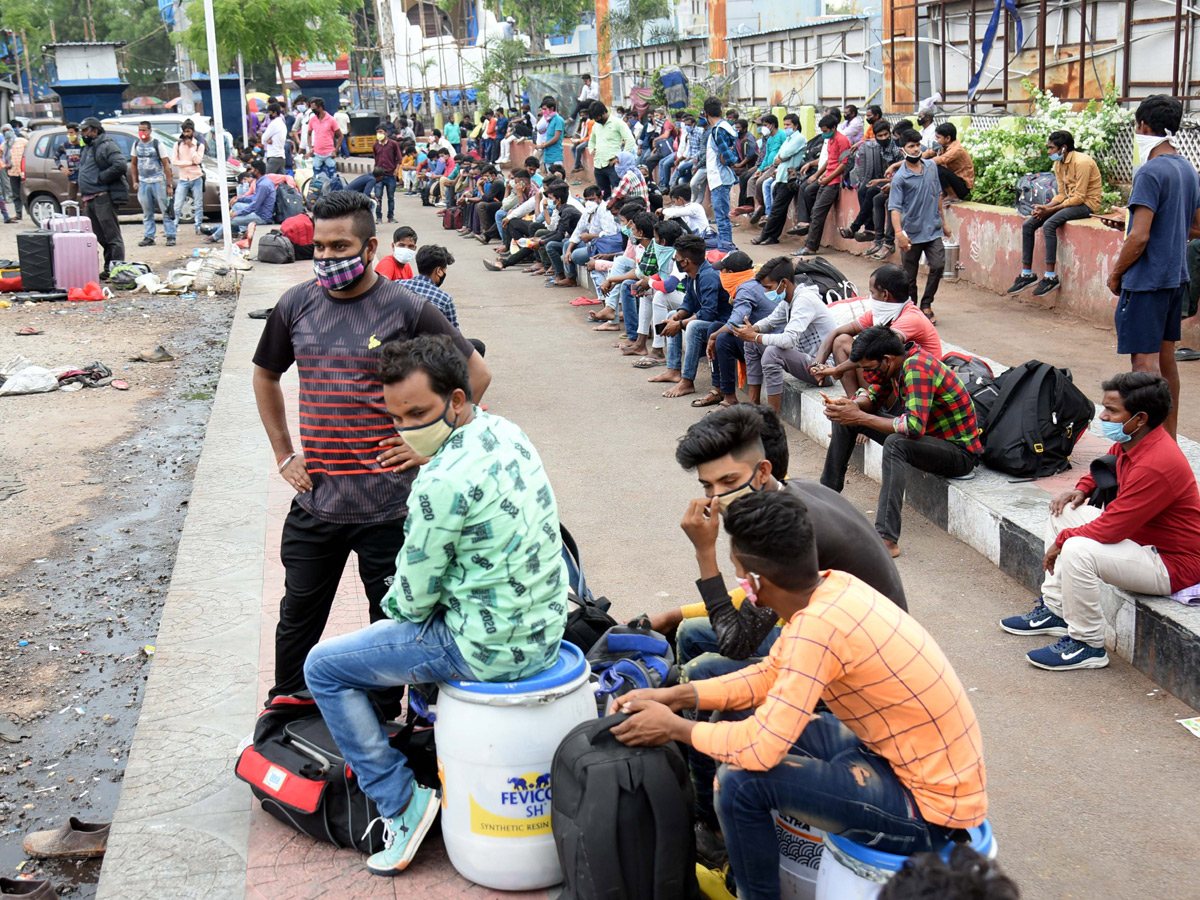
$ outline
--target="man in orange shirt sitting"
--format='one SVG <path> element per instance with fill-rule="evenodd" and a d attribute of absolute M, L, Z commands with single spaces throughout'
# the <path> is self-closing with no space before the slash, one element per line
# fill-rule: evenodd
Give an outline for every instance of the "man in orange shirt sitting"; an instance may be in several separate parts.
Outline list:
<path fill-rule="evenodd" d="M 660 689 L 634 691 L 614 701 L 617 711 L 633 714 L 611 732 L 630 746 L 655 746 L 678 740 L 723 763 L 718 773 L 717 809 L 741 900 L 777 900 L 781 894 L 773 809 L 834 833 L 867 843 L 877 850 L 905 856 L 945 847 L 952 831 L 981 824 L 988 810 L 980 729 L 965 690 L 942 651 L 922 626 L 881 594 L 844 572 L 818 569 L 813 529 L 803 501 L 787 491 L 753 493 L 735 500 L 724 514 L 734 567 L 749 602 L 772 610 L 787 623 L 766 660 L 731 674 Z M 717 517 L 713 515 L 710 540 L 697 549 L 702 591 L 726 591 L 716 560 Z M 754 716 L 740 721 L 692 722 L 675 714 L 686 709 L 734 711 L 755 708 Z M 820 699 L 830 711 L 813 714 Z"/>
<path fill-rule="evenodd" d="M 413 279 L 415 272 L 413 266 L 416 254 L 417 242 L 417 234 L 411 226 L 399 226 L 393 233 L 392 254 L 380 260 L 376 268 L 377 273 L 392 281 Z"/>

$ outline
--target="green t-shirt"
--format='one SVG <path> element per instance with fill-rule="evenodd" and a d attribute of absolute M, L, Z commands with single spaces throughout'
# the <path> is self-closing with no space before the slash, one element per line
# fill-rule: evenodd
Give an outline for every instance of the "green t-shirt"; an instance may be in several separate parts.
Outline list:
<path fill-rule="evenodd" d="M 382 602 L 384 613 L 398 621 L 422 622 L 440 609 L 461 653 L 480 681 L 511 681 L 533 676 L 555 663 L 566 620 L 567 577 L 563 561 L 556 501 L 541 460 L 528 438 L 514 423 L 476 409 L 473 421 L 457 429 L 419 473 L 409 498 L 405 543 L 398 557 L 396 579 Z"/>

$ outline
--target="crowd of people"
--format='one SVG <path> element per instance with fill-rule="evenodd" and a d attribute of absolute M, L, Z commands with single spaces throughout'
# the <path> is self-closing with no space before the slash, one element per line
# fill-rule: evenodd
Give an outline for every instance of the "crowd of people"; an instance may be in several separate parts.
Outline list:
<path fill-rule="evenodd" d="M 963 382 L 946 363 L 931 307 L 946 200 L 968 198 L 973 174 L 952 125 L 890 124 L 876 107 L 822 115 L 818 145 L 802 140 L 797 116 L 762 116 L 759 143 L 739 119 L 706 102 L 704 124 L 653 117 L 649 143 L 617 112 L 582 94 L 576 111 L 597 178 L 575 196 L 561 152 L 565 127 L 550 97 L 529 129 L 538 151 L 506 172 L 472 137 L 444 129 L 423 146 L 402 135 L 397 142 L 403 192 L 435 210 L 442 234 L 499 246 L 488 272 L 522 270 L 559 288 L 589 277 L 598 296 L 577 298 L 597 331 L 623 333 L 614 347 L 674 398 L 694 394 L 701 359 L 709 363 L 713 389 L 691 404 L 712 409 L 677 442 L 676 459 L 701 485 L 680 523 L 696 551 L 700 603 L 652 616 L 651 627 L 676 636 L 680 684 L 626 694 L 615 708 L 629 717 L 613 733 L 630 745 L 685 744 L 695 785 L 700 858 L 727 857 L 741 898 L 778 898 L 779 870 L 772 811 L 778 808 L 839 834 L 871 834 L 874 848 L 907 856 L 944 847 L 955 830 L 982 823 L 989 803 L 980 728 L 965 690 L 938 644 L 911 615 L 897 566 L 906 482 L 912 469 L 955 479 L 970 476 L 981 456 L 980 423 Z M 361 191 L 323 196 L 312 211 L 315 280 L 288 290 L 271 313 L 255 356 L 254 390 L 281 476 L 297 491 L 281 540 L 287 582 L 277 631 L 274 697 L 308 688 L 384 823 L 385 849 L 366 862 L 378 874 L 396 874 L 408 866 L 440 808 L 436 791 L 416 783 L 370 707 L 376 692 L 429 679 L 512 681 L 540 672 L 554 659 L 568 607 L 551 475 L 520 428 L 478 405 L 492 379 L 478 338 L 466 338 L 446 282 L 455 256 L 405 223 L 380 243 L 378 206 Z M 1104 381 L 1100 428 L 1110 440 L 1111 480 L 1086 475 L 1050 503 L 1041 594 L 1032 611 L 1001 620 L 1004 632 L 1058 639 L 1026 654 L 1031 665 L 1057 672 L 1107 666 L 1103 586 L 1162 595 L 1200 584 L 1200 491 L 1173 434 L 1178 385 L 1152 369 L 1178 331 L 1182 256 L 1187 237 L 1200 238 L 1200 181 L 1170 145 L 1179 103 L 1150 98 L 1136 112 L 1144 158 L 1131 195 L 1132 227 L 1111 286 L 1122 293 L 1117 332 L 1136 369 Z M 813 234 L 838 180 L 859 169 L 860 216 L 848 230 L 896 240 L 902 264 L 882 262 L 871 275 L 865 312 L 841 326 L 793 257 L 776 256 L 756 267 L 705 215 L 705 190 L 719 219 L 733 185 L 771 205 L 755 211 L 771 244 L 795 200 Z M 1030 270 L 1036 231 L 1046 238 L 1047 271 L 1040 280 L 1023 270 L 1014 288 L 1053 278 L 1054 232 L 1094 202 L 1093 164 L 1064 131 L 1050 136 L 1060 192 L 1024 228 L 1024 270 Z M 833 435 L 818 482 L 788 475 L 788 441 L 780 419 L 784 372 L 820 388 Z M 356 551 L 373 625 L 359 632 L 319 642 L 349 551 Z M 863 439 L 882 444 L 882 476 L 873 525 L 840 495 L 853 449 Z M 301 348 L 299 449 L 292 444 L 279 381 Z M 737 589 L 728 589 L 715 545 L 724 528 Z M 917 301 L 917 262 L 931 263 L 925 294 Z M 347 387 L 345 402 L 325 403 L 331 381 Z M 996 875 L 996 896 L 1016 896 L 1015 886 Z M 515 563 L 506 548 L 521 539 L 532 542 Z M 397 140 L 381 127 L 377 143 Z"/>

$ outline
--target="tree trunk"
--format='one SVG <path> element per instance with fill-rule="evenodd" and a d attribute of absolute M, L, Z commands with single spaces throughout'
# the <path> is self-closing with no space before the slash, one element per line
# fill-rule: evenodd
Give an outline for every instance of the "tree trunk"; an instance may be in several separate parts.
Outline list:
<path fill-rule="evenodd" d="M 274 40 L 270 40 L 270 44 L 275 61 L 278 74 L 280 81 L 280 90 L 285 99 L 290 103 L 286 86 L 287 82 L 283 69 L 281 56 Z"/>

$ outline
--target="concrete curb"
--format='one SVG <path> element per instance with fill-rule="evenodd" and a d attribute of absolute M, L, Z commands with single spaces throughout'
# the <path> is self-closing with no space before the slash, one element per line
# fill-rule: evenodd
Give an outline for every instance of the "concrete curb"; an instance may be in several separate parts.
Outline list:
<path fill-rule="evenodd" d="M 1042 581 L 1043 535 L 1048 519 L 1048 493 L 1032 483 L 1012 483 L 1009 476 L 980 466 L 974 478 L 963 482 L 919 472 L 910 474 L 906 495 L 907 504 L 993 562 L 1006 574 L 1037 594 Z M 1106 587 L 1103 601 L 1106 620 L 1106 646 L 1195 709 L 1200 709 L 1200 608 L 1189 607 L 1168 598 L 1144 596 Z M 817 389 L 787 375 L 781 404 L 783 419 L 826 448 L 830 442 L 831 424 L 823 414 L 823 401 Z M 851 463 L 877 482 L 881 477 L 881 446 L 873 441 L 856 449 Z M 1200 469 L 1200 445 L 1181 437 L 1180 444 L 1195 469 Z"/>
<path fill-rule="evenodd" d="M 126 900 L 137 897 L 205 898 L 209 900 L 240 900 L 244 897 L 252 795 L 244 785 L 230 778 L 239 742 L 252 727 L 258 707 L 260 629 L 270 454 L 251 395 L 252 356 L 263 326 L 245 314 L 309 274 L 307 267 L 258 266 L 245 277 L 200 458 L 135 735 L 97 891 L 98 900 Z"/>

